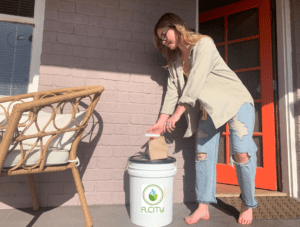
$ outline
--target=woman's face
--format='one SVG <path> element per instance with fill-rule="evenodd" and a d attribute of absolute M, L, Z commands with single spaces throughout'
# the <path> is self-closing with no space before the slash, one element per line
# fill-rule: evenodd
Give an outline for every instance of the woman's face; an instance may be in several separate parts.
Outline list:
<path fill-rule="evenodd" d="M 176 49 L 178 45 L 178 32 L 173 28 L 165 27 L 157 30 L 157 34 L 160 39 L 161 39 L 162 34 L 167 30 L 166 34 L 165 32 L 166 38 L 166 40 L 162 41 L 162 45 L 164 45 L 172 50 Z"/>

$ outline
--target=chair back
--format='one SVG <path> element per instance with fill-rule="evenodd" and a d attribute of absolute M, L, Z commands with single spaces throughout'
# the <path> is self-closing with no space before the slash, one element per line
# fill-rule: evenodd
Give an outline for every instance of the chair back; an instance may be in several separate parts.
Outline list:
<path fill-rule="evenodd" d="M 79 142 L 103 90 L 103 86 L 83 86 L 85 87 L 65 88 L 38 92 L 0 98 L 0 138 L 1 142 L 0 147 L 0 175 L 12 175 L 43 172 L 45 170 L 46 158 L 52 150 L 64 150 L 69 152 L 69 160 L 76 160 L 76 153 Z M 2 168 L 6 158 L 13 152 L 17 152 L 20 159 L 16 165 L 8 169 Z M 39 155 L 35 164 L 29 165 L 25 163 L 39 151 Z M 68 168 L 75 163 L 69 163 L 63 166 L 57 167 L 57 170 Z M 88 103 L 88 107 L 82 111 L 81 103 Z M 51 171 L 55 171 L 52 166 Z"/>

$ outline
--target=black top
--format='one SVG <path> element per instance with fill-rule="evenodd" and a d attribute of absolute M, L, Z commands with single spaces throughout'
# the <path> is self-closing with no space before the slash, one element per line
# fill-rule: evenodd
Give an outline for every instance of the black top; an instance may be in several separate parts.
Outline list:
<path fill-rule="evenodd" d="M 176 159 L 172 157 L 169 156 L 165 159 L 151 160 L 148 155 L 143 155 L 139 154 L 141 155 L 136 155 L 129 157 L 129 161 L 132 162 L 136 163 L 151 164 L 168 164 L 176 162 Z"/>

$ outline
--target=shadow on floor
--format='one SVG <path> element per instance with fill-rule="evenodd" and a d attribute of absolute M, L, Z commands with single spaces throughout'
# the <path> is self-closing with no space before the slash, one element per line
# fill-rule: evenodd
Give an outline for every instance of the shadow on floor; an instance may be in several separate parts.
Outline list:
<path fill-rule="evenodd" d="M 35 211 L 31 208 L 17 208 L 15 209 L 31 215 L 33 216 L 32 220 L 26 225 L 26 227 L 30 227 L 34 226 L 34 225 L 40 217 L 42 215 L 47 212 L 57 208 L 59 207 L 40 207 L 38 211 Z"/>

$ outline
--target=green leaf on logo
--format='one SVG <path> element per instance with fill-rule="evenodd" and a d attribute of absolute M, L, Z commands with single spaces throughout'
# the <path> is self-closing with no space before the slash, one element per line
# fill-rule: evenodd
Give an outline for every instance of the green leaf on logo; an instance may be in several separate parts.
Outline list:
<path fill-rule="evenodd" d="M 154 195 L 154 200 L 158 199 L 157 198 L 157 194 Z"/>
<path fill-rule="evenodd" d="M 149 193 L 149 198 L 151 201 L 155 201 L 155 197 L 150 194 Z"/>

